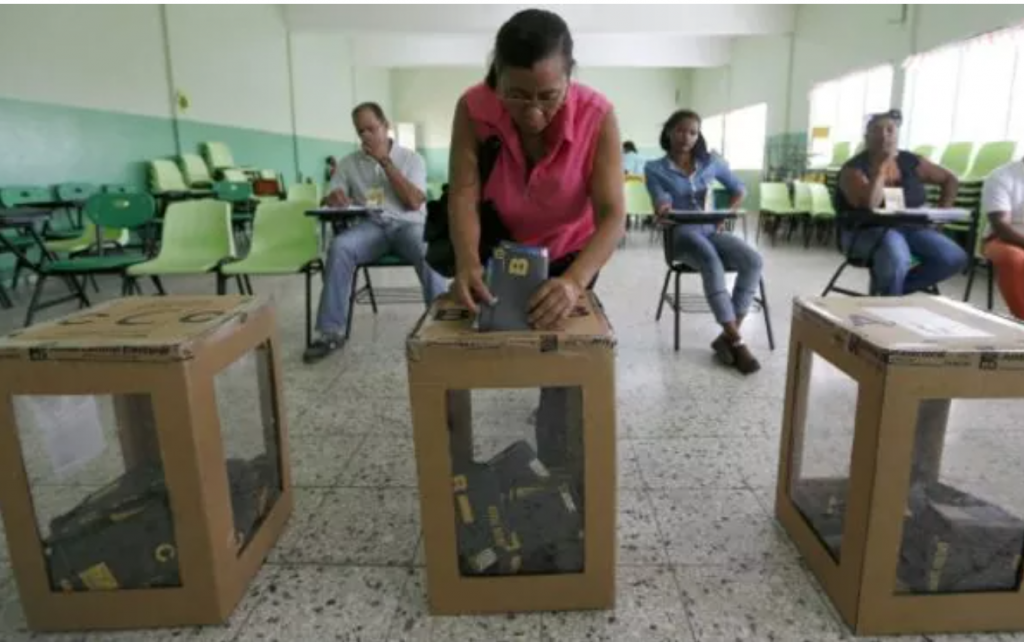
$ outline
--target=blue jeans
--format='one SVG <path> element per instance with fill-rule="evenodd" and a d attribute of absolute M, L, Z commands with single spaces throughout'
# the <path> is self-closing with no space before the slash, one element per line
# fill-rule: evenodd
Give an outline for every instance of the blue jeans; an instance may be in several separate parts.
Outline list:
<path fill-rule="evenodd" d="M 424 224 L 417 222 L 407 222 L 388 219 L 365 221 L 335 236 L 331 243 L 325 266 L 324 279 L 317 319 L 317 331 L 327 334 L 344 334 L 348 316 L 351 290 L 358 264 L 374 262 L 390 251 L 413 265 L 420 280 L 424 300 L 427 305 L 446 290 L 445 281 L 429 267 L 425 259 L 426 246 L 423 240 Z"/>
<path fill-rule="evenodd" d="M 723 324 L 734 322 L 748 313 L 759 286 L 764 262 L 759 253 L 742 239 L 731 234 L 716 232 L 713 226 L 688 226 L 677 226 L 673 231 L 673 258 L 701 272 L 705 296 L 717 322 Z M 737 275 L 731 297 L 726 286 L 726 271 L 737 271 Z"/>
<path fill-rule="evenodd" d="M 844 250 L 850 258 L 871 262 L 871 294 L 882 296 L 899 296 L 926 290 L 960 272 L 966 267 L 969 257 L 961 247 L 937 230 L 926 227 L 889 228 L 874 228 L 843 232 L 842 243 Z M 919 263 L 912 267 L 915 257 Z"/>

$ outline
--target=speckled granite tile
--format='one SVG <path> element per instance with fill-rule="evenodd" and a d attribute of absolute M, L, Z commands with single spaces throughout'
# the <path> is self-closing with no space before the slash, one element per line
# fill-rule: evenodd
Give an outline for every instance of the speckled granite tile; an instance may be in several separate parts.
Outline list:
<path fill-rule="evenodd" d="M 596 642 L 617 642 L 629 640 L 640 642 L 690 642 L 694 640 L 685 612 L 681 609 L 681 599 L 676 582 L 670 567 L 620 567 L 617 571 L 616 608 L 606 611 L 566 612 L 544 614 L 542 625 L 542 639 L 546 642 L 561 642 L 565 640 L 584 640 Z"/>

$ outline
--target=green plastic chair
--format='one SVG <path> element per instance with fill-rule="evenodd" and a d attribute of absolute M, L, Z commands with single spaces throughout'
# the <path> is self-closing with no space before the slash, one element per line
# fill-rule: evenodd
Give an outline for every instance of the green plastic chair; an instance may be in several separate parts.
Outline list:
<path fill-rule="evenodd" d="M 118 184 L 107 184 L 109 185 L 104 185 L 102 189 L 103 193 L 118 194 L 134 194 L 139 193 L 140 190 L 134 185 Z"/>
<path fill-rule="evenodd" d="M 793 207 L 794 206 L 795 211 L 813 213 L 812 194 L 810 184 L 803 181 L 793 181 L 794 199 Z"/>
<path fill-rule="evenodd" d="M 87 223 L 79 235 L 73 238 L 55 240 L 46 242 L 45 246 L 48 251 L 54 254 L 67 254 L 72 255 L 87 251 L 95 246 L 99 237 L 100 228 L 95 223 Z M 103 227 L 102 232 L 103 245 L 123 246 L 128 243 L 130 237 L 128 229 L 111 227 Z"/>
<path fill-rule="evenodd" d="M 204 160 L 198 154 L 181 154 L 179 161 L 180 167 L 184 182 L 190 189 L 199 189 L 210 188 L 213 182 L 210 172 Z"/>
<path fill-rule="evenodd" d="M 254 294 L 248 277 L 254 275 L 280 275 L 301 273 L 305 274 L 306 312 L 306 345 L 310 346 L 312 339 L 312 275 L 323 269 L 319 254 L 318 221 L 315 217 L 306 216 L 306 211 L 316 206 L 318 201 L 289 200 L 263 203 L 258 206 L 254 218 L 252 242 L 247 256 L 242 260 L 223 264 L 219 271 L 218 291 L 225 291 L 227 277 L 235 276 L 242 294 Z"/>
<path fill-rule="evenodd" d="M 809 247 L 811 238 L 814 232 L 817 232 L 820 242 L 826 242 L 835 230 L 835 223 L 836 215 L 828 187 L 822 183 L 806 183 L 809 192 L 810 202 L 809 207 L 810 217 L 805 238 L 805 247 Z"/>
<path fill-rule="evenodd" d="M 65 183 L 57 186 L 56 191 L 58 199 L 63 202 L 78 202 L 83 203 L 93 195 L 100 191 L 98 187 L 92 184 L 84 183 Z"/>
<path fill-rule="evenodd" d="M 40 203 L 52 203 L 54 199 L 53 193 L 49 188 L 32 186 L 12 186 L 0 189 L 0 204 L 5 208 L 26 207 Z"/>
<path fill-rule="evenodd" d="M 984 181 L 991 172 L 1001 166 L 1014 160 L 1017 146 L 1015 142 L 1006 141 L 984 143 L 978 151 L 969 171 L 964 174 L 963 181 Z"/>
<path fill-rule="evenodd" d="M 964 176 L 968 171 L 974 147 L 974 143 L 970 142 L 954 142 L 948 144 L 944 150 L 940 158 L 939 164 L 952 172 L 959 177 Z"/>
<path fill-rule="evenodd" d="M 124 251 L 120 248 L 110 248 L 99 246 L 95 254 L 52 260 L 42 260 L 37 271 L 38 279 L 26 314 L 25 325 L 31 325 L 37 311 L 77 299 L 83 307 L 88 307 L 90 302 L 78 278 L 105 274 L 119 274 L 122 278 L 122 294 L 128 291 L 125 273 L 129 267 L 146 261 L 149 257 L 145 253 Z M 155 202 L 151 196 L 144 194 L 110 194 L 98 193 L 90 197 L 85 204 L 84 211 L 94 233 L 105 238 L 109 229 L 127 237 L 127 230 L 143 230 L 155 216 Z M 62 277 L 71 290 L 71 294 L 46 302 L 40 302 L 44 284 L 48 277 Z M 163 291 L 158 279 L 153 280 L 158 290 Z"/>
<path fill-rule="evenodd" d="M 846 161 L 850 159 L 852 155 L 850 142 L 838 142 L 833 144 L 832 153 L 832 157 L 828 166 L 836 168 L 841 167 Z"/>
<path fill-rule="evenodd" d="M 926 159 L 931 161 L 936 151 L 936 147 L 934 145 L 925 144 L 915 147 L 910 151 L 916 155 Z"/>
<path fill-rule="evenodd" d="M 216 199 L 230 203 L 232 212 L 231 219 L 235 228 L 244 231 L 252 224 L 253 214 L 257 201 L 254 197 L 252 185 L 247 182 L 239 182 L 219 181 L 213 185 Z"/>
<path fill-rule="evenodd" d="M 289 186 L 286 195 L 286 201 L 299 201 L 309 203 L 314 203 L 313 207 L 320 203 L 322 198 L 320 186 L 312 183 L 297 183 Z"/>
<path fill-rule="evenodd" d="M 791 201 L 788 187 L 785 183 L 771 182 L 762 182 L 759 188 L 759 206 L 760 218 L 757 235 L 759 241 L 762 229 L 771 224 L 771 240 L 774 245 L 778 229 L 784 221 L 789 221 L 789 230 L 787 234 L 787 239 L 791 237 L 801 220 L 809 216 L 809 210 L 801 210 L 795 207 Z"/>
<path fill-rule="evenodd" d="M 168 275 L 206 274 L 218 268 L 222 262 L 235 257 L 235 246 L 232 229 L 229 203 L 211 199 L 174 202 L 167 207 L 162 226 L 162 240 L 159 254 L 153 259 L 130 267 L 127 272 L 129 282 L 126 287 L 127 292 L 137 287 L 134 280 L 139 277 L 157 277 Z"/>
<path fill-rule="evenodd" d="M 206 161 L 209 168 L 213 174 L 226 169 L 235 168 L 236 165 L 231 152 L 227 145 L 221 142 L 206 142 L 201 145 L 202 154 Z"/>

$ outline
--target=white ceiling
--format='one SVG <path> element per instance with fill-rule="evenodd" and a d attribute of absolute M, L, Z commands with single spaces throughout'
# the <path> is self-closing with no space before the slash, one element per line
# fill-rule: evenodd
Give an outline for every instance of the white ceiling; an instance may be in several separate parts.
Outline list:
<path fill-rule="evenodd" d="M 788 33 L 794 27 L 795 7 L 791 5 L 615 5 L 533 5 L 557 11 L 569 24 L 576 42 L 576 56 L 581 65 L 609 67 L 707 67 L 728 64 L 731 39 L 735 37 Z M 512 14 L 531 5 L 286 5 L 285 14 L 290 30 L 300 35 L 305 32 L 329 32 L 347 36 L 354 58 L 361 65 L 396 67 L 449 66 L 483 67 L 489 55 L 497 29 Z"/>

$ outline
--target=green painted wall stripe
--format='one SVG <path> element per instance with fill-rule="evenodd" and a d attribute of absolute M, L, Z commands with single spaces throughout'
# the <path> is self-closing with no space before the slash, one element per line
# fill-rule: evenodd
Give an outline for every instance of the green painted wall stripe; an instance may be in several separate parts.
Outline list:
<path fill-rule="evenodd" d="M 145 163 L 149 160 L 174 156 L 176 147 L 172 119 L 0 98 L 0 186 L 18 184 L 50 186 L 70 181 L 103 184 L 127 183 L 145 189 L 147 182 Z M 280 171 L 288 183 L 296 180 L 294 144 L 299 143 L 299 173 L 319 179 L 323 176 L 324 158 L 330 154 L 341 156 L 354 150 L 354 143 L 319 139 L 265 131 L 184 120 L 178 120 L 181 149 L 186 152 L 198 152 L 200 143 L 207 141 L 220 141 L 229 145 L 236 163 Z"/>

